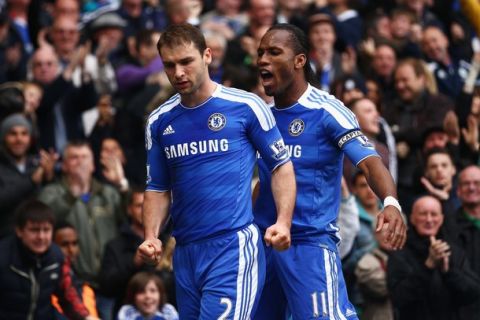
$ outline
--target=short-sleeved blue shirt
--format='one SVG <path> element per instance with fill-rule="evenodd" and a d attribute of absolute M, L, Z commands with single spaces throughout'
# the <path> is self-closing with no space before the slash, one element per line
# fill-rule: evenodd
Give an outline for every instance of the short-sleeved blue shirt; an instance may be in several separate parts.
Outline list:
<path fill-rule="evenodd" d="M 281 109 L 272 108 L 279 129 L 283 137 L 293 163 L 297 182 L 297 195 L 292 226 L 292 241 L 298 243 L 304 242 L 318 244 L 334 250 L 339 239 L 337 235 L 338 228 L 336 224 L 341 194 L 341 181 L 343 165 L 343 157 L 345 153 L 356 166 L 365 158 L 378 155 L 367 139 L 360 130 L 355 115 L 333 96 L 309 85 L 305 92 L 295 104 L 287 108 Z M 270 185 L 270 172 L 266 163 L 263 158 L 259 158 L 260 192 L 254 207 L 255 222 L 264 230 L 276 221 L 276 211 Z"/>
<path fill-rule="evenodd" d="M 147 159 L 147 191 L 172 191 L 172 206 L 170 211 L 174 225 L 173 235 L 179 243 L 186 243 L 205 239 L 231 231 L 237 230 L 253 222 L 251 198 L 251 182 L 257 150 L 262 156 L 269 171 L 290 160 L 288 154 L 270 109 L 258 96 L 241 90 L 228 88 L 218 84 L 210 99 L 193 108 L 183 106 L 179 94 L 175 95 L 149 115 L 146 131 Z"/>

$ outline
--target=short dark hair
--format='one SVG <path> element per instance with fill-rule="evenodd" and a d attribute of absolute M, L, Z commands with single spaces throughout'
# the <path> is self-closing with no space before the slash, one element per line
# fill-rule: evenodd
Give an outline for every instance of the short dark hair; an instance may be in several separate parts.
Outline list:
<path fill-rule="evenodd" d="M 68 149 L 73 148 L 87 147 L 92 153 L 93 155 L 93 150 L 89 142 L 85 140 L 72 140 L 68 142 L 63 151 L 63 159 L 67 158 L 66 157 L 66 153 Z"/>
<path fill-rule="evenodd" d="M 160 299 L 159 308 L 162 308 L 167 301 L 166 293 L 165 288 L 163 282 L 160 277 L 155 274 L 156 273 L 142 271 L 137 273 L 129 280 L 128 285 L 126 291 L 126 297 L 125 302 L 128 304 L 135 305 L 135 295 L 140 292 L 142 292 L 150 281 L 154 281 L 154 282 L 158 289 L 160 294 Z"/>
<path fill-rule="evenodd" d="M 396 74 L 397 70 L 401 67 L 405 65 L 407 65 L 411 66 L 414 71 L 415 75 L 417 78 L 421 76 L 423 77 L 427 77 L 426 70 L 423 61 L 419 59 L 415 58 L 406 58 L 398 62 L 397 66 L 395 68 L 394 74 Z"/>
<path fill-rule="evenodd" d="M 154 44 L 152 37 L 155 33 L 158 33 L 158 31 L 151 29 L 142 29 L 137 32 L 137 33 L 135 37 L 135 47 L 137 51 L 139 50 L 141 45 L 148 46 L 150 46 Z"/>
<path fill-rule="evenodd" d="M 290 34 L 289 41 L 289 45 L 293 51 L 296 55 L 300 54 L 304 54 L 306 57 L 306 62 L 304 66 L 304 72 L 306 81 L 317 87 L 319 86 L 318 80 L 312 68 L 309 57 L 310 50 L 310 46 L 308 38 L 304 32 L 299 28 L 291 24 L 282 23 L 274 25 L 268 29 L 267 33 L 272 31 L 281 30 L 288 32 Z"/>
<path fill-rule="evenodd" d="M 319 24 L 326 24 L 330 25 L 334 33 L 336 34 L 336 26 L 334 21 L 330 15 L 325 13 L 315 13 L 311 15 L 308 19 L 308 29 L 309 33 L 313 27 Z"/>
<path fill-rule="evenodd" d="M 182 23 L 184 24 L 171 25 L 166 28 L 162 34 L 157 44 L 157 49 L 160 54 L 163 46 L 171 47 L 193 43 L 200 53 L 202 55 L 206 48 L 207 48 L 205 38 L 199 28 L 187 23 Z"/>
<path fill-rule="evenodd" d="M 46 222 L 50 223 L 53 227 L 55 224 L 55 216 L 53 210 L 49 206 L 38 200 L 34 199 L 30 199 L 23 203 L 19 206 L 15 213 L 15 226 L 18 228 L 23 229 L 28 222 L 39 223 Z"/>
<path fill-rule="evenodd" d="M 72 229 L 76 231 L 76 228 L 70 223 L 65 220 L 61 220 L 57 222 L 54 227 L 54 234 L 58 231 L 64 229 Z"/>
<path fill-rule="evenodd" d="M 436 147 L 429 149 L 425 155 L 424 160 L 424 169 L 428 168 L 427 167 L 427 164 L 430 157 L 436 154 L 443 154 L 448 156 L 453 166 L 455 166 L 455 163 L 451 154 L 448 149 L 439 147 Z"/>

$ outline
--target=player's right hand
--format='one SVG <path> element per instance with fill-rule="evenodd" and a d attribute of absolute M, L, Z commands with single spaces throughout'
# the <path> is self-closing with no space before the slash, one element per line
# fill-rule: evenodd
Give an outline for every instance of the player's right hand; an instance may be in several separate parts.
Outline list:
<path fill-rule="evenodd" d="M 160 261 L 162 253 L 162 244 L 160 240 L 158 239 L 147 239 L 138 247 L 138 252 L 143 260 L 148 264 L 157 265 Z"/>
<path fill-rule="evenodd" d="M 281 251 L 285 250 L 289 248 L 291 244 L 290 228 L 283 224 L 277 222 L 277 223 L 271 226 L 266 230 L 264 238 L 266 245 L 269 246 L 271 245 L 275 250 Z"/>

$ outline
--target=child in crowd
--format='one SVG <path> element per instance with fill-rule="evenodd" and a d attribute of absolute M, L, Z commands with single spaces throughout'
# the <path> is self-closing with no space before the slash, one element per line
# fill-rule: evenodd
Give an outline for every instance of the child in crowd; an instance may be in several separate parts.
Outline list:
<path fill-rule="evenodd" d="M 172 305 L 166 302 L 166 295 L 163 283 L 159 277 L 152 273 L 146 272 L 140 272 L 133 276 L 128 285 L 126 295 L 126 305 L 122 306 L 117 317 L 118 320 L 178 320 L 179 318 L 177 311 Z"/>

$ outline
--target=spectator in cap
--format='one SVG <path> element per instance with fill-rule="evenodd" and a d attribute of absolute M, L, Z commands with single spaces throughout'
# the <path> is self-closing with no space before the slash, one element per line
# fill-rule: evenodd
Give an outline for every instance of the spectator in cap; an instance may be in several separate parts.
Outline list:
<path fill-rule="evenodd" d="M 108 51 L 101 46 L 106 44 L 100 42 L 94 55 L 90 53 L 91 49 L 90 43 L 80 44 L 80 31 L 76 21 L 69 16 L 64 15 L 56 17 L 50 30 L 50 36 L 54 48 L 59 58 L 60 63 L 64 69 L 73 61 L 79 59 L 78 63 L 73 70 L 72 81 L 76 87 L 80 87 L 84 84 L 87 77 L 92 79 L 98 93 L 113 93 L 116 89 L 115 73 L 112 66 L 107 57 Z"/>
<path fill-rule="evenodd" d="M 9 116 L 2 121 L 0 125 L 0 234 L 0 238 L 5 236 L 13 231 L 13 214 L 18 205 L 25 199 L 33 195 L 43 183 L 50 181 L 54 178 L 54 166 L 58 156 L 54 153 L 41 150 L 38 156 L 27 153 L 32 145 L 32 128 L 30 123 L 24 115 L 17 113 Z"/>
<path fill-rule="evenodd" d="M 115 66 L 121 63 L 127 55 L 127 50 L 123 42 L 124 36 L 124 29 L 127 25 L 127 23 L 118 13 L 112 12 L 108 12 L 98 16 L 90 23 L 89 28 L 90 39 L 93 41 L 93 45 L 100 64 L 109 61 Z"/>

